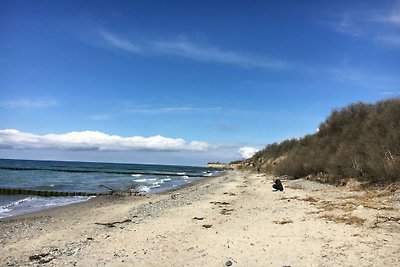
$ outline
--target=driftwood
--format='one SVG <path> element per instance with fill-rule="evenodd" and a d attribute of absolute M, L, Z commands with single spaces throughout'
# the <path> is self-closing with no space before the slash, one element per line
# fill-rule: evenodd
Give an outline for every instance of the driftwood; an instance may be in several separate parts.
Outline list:
<path fill-rule="evenodd" d="M 99 184 L 99 187 L 103 187 L 109 190 L 109 194 L 112 195 L 115 191 L 115 190 L 105 185 L 101 184 L 100 186 Z"/>
<path fill-rule="evenodd" d="M 211 202 L 210 203 L 210 204 L 219 205 L 229 205 L 230 203 L 229 202 L 225 202 L 224 200 L 224 202 L 218 201 L 213 201 Z"/>
<path fill-rule="evenodd" d="M 133 221 L 130 219 L 125 219 L 127 220 L 119 221 L 112 222 L 102 223 L 94 223 L 97 225 L 101 225 L 106 226 L 112 228 L 117 226 L 114 224 L 121 224 L 131 222 Z"/>

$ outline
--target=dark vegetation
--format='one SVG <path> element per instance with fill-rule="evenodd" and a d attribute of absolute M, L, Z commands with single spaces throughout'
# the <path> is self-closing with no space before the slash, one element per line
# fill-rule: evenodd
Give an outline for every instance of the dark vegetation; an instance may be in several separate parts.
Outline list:
<path fill-rule="evenodd" d="M 375 104 L 356 103 L 341 109 L 334 110 L 328 118 L 321 124 L 317 133 L 298 139 L 287 140 L 279 144 L 275 143 L 269 145 L 244 162 L 244 166 L 250 166 L 277 175 L 287 175 L 295 177 L 302 177 L 309 176 L 325 182 L 337 182 L 344 179 L 351 178 L 372 183 L 377 182 L 391 182 L 400 181 L 400 98 L 395 98 L 382 101 Z"/>

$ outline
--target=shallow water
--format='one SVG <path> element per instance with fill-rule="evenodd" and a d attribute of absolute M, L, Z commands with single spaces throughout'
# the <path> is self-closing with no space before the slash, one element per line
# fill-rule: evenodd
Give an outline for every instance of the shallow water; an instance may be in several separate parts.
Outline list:
<path fill-rule="evenodd" d="M 17 188 L 48 191 L 69 192 L 107 193 L 108 189 L 99 185 L 104 185 L 116 191 L 128 191 L 132 189 L 139 192 L 149 194 L 161 192 L 169 189 L 178 187 L 204 177 L 219 175 L 219 171 L 214 169 L 200 167 L 184 166 L 158 165 L 128 164 L 98 163 L 76 162 L 46 161 L 16 160 L 10 160 L 0 159 L 0 188 Z M 12 216 L 53 207 L 82 201 L 86 201 L 89 197 L 47 197 L 12 195 L 0 195 L 0 218 Z"/>

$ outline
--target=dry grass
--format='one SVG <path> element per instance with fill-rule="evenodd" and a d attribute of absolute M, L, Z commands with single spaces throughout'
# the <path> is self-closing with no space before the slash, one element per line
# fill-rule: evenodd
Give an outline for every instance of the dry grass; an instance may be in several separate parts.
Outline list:
<path fill-rule="evenodd" d="M 296 184 L 291 184 L 284 186 L 287 188 L 298 190 L 298 189 L 302 189 L 304 188 L 300 185 Z"/>
<path fill-rule="evenodd" d="M 318 204 L 318 208 L 322 209 L 324 211 L 332 211 L 336 209 L 340 209 L 346 212 L 350 212 L 355 210 L 356 209 L 358 205 L 357 205 L 354 203 L 350 202 L 334 203 L 330 201 L 323 201 L 319 206 Z"/>
<path fill-rule="evenodd" d="M 364 191 L 360 194 L 348 196 L 341 197 L 337 198 L 338 202 L 325 201 L 321 202 L 320 207 L 325 210 L 330 211 L 336 209 L 341 209 L 345 211 L 352 211 L 360 207 L 378 210 L 389 210 L 387 211 L 395 210 L 394 206 L 394 202 L 392 197 L 394 193 L 388 190 L 367 190 L 369 191 Z"/>
<path fill-rule="evenodd" d="M 400 229 L 400 217 L 389 216 L 385 216 L 377 215 L 375 220 L 374 220 L 372 228 L 376 228 L 381 226 L 381 224 L 388 224 L 388 223 L 390 224 L 386 226 L 388 227 L 394 231 L 399 231 Z"/>
<path fill-rule="evenodd" d="M 393 196 L 393 193 L 389 191 L 377 191 L 373 190 L 375 191 L 367 191 L 363 194 L 358 196 L 354 196 L 353 198 L 353 202 L 357 203 L 357 205 L 361 205 L 367 208 L 379 210 L 394 210 L 393 203 L 394 202 L 390 201 L 390 197 Z"/>
<path fill-rule="evenodd" d="M 361 218 L 356 216 L 346 215 L 344 216 L 340 216 L 331 214 L 326 214 L 319 217 L 322 218 L 328 221 L 331 221 L 339 223 L 343 223 L 351 225 L 362 226 L 366 220 L 366 219 Z"/>
<path fill-rule="evenodd" d="M 319 201 L 315 198 L 308 196 L 310 197 L 307 197 L 299 200 L 303 201 L 312 202 L 314 203 Z"/>

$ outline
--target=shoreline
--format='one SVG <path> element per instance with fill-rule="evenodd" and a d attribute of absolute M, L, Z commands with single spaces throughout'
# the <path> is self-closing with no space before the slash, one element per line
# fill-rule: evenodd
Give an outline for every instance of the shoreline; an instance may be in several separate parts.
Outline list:
<path fill-rule="evenodd" d="M 47 212 L 54 209 L 62 208 L 68 206 L 80 204 L 85 203 L 89 201 L 94 201 L 96 200 L 101 201 L 101 199 L 110 199 L 109 196 L 134 195 L 127 193 L 118 193 L 118 192 L 112 195 L 107 194 L 95 196 L 91 196 L 86 200 L 79 201 L 71 203 L 67 203 L 51 207 L 44 207 L 38 210 L 29 212 L 25 212 L 21 214 L 18 214 L 1 218 L 0 217 L 0 222 L 3 220 L 28 216 L 42 213 L 43 212 Z M 188 186 L 194 185 L 203 180 L 207 180 L 216 176 L 203 176 L 201 177 L 197 177 L 189 183 L 184 184 L 174 187 L 167 188 L 161 191 L 152 192 L 146 193 L 136 193 L 135 196 L 146 196 L 163 194 L 167 194 L 173 191 L 182 189 Z M 31 195 L 26 195 L 26 197 L 45 197 L 40 195 L 35 196 Z M 222 172 L 217 176 L 222 176 L 225 174 Z"/>
<path fill-rule="evenodd" d="M 183 190 L 188 187 L 197 185 L 198 183 L 205 182 L 218 176 L 211 177 L 201 177 L 189 183 L 181 185 L 178 187 L 173 187 L 160 192 L 150 193 L 147 194 L 143 193 L 128 195 L 130 194 L 120 194 L 106 195 L 96 196 L 83 201 L 57 206 L 51 207 L 44 209 L 11 216 L 2 218 L 0 218 L 0 222 L 5 221 L 16 219 L 28 219 L 32 217 L 42 216 L 43 215 L 45 216 L 49 214 L 62 212 L 65 209 L 75 209 L 82 208 L 84 209 L 96 205 L 113 204 L 109 202 L 112 202 L 122 198 L 126 198 L 133 199 L 137 198 L 139 199 L 148 197 L 155 195 L 168 195 L 174 192 L 178 191 Z M 225 173 L 221 173 L 218 177 L 226 175 Z M 86 202 L 87 204 L 88 207 L 86 207 Z"/>
<path fill-rule="evenodd" d="M 373 265 L 398 266 L 400 259 L 400 222 L 396 221 L 399 213 L 400 192 L 389 193 L 377 192 L 363 192 L 347 187 L 336 187 L 305 180 L 283 181 L 285 188 L 284 192 L 272 192 L 273 177 L 236 171 L 229 171 L 219 177 L 206 177 L 183 187 L 147 196 L 106 196 L 83 202 L 0 220 L 0 265 L 13 266 L 43 264 L 50 266 L 141 266 L 156 265 L 185 266 L 193 265 L 222 266 L 229 262 L 234 266 L 281 266 L 285 265 L 302 266 L 364 266 Z"/>

